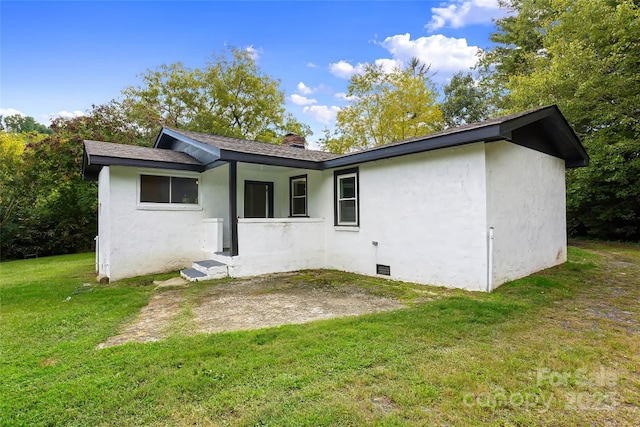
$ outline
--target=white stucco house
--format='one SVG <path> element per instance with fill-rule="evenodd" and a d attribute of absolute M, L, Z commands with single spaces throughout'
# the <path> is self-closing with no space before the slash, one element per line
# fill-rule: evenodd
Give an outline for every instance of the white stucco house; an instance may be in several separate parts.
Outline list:
<path fill-rule="evenodd" d="M 550 106 L 343 155 L 314 151 L 296 145 L 297 137 L 289 137 L 290 147 L 167 128 L 161 130 L 153 148 L 94 141 L 84 141 L 83 176 L 99 182 L 99 231 L 96 260 L 98 272 L 112 280 L 189 267 L 183 274 L 194 279 L 225 276 L 237 277 L 314 268 L 328 268 L 412 282 L 488 292 L 503 283 L 566 261 L 565 168 L 587 166 L 589 159 L 584 148 L 556 106 Z"/>

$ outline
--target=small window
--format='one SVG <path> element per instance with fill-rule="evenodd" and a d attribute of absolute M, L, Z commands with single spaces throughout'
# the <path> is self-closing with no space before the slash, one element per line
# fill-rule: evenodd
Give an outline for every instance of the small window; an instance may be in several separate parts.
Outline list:
<path fill-rule="evenodd" d="M 335 216 L 335 225 L 344 226 L 359 226 L 358 177 L 358 168 L 346 170 L 338 171 L 334 171 L 335 193 L 335 202 L 334 206 Z"/>
<path fill-rule="evenodd" d="M 187 204 L 198 204 L 198 187 L 199 181 L 195 178 L 172 177 L 166 176 L 140 175 L 140 202 L 147 203 Z"/>
<path fill-rule="evenodd" d="M 303 175 L 290 178 L 290 216 L 307 216 L 307 175 Z"/>

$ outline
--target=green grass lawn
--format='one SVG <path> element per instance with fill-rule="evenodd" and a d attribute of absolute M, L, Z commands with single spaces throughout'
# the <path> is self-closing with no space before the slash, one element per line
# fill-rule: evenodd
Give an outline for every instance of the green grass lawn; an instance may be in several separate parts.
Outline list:
<path fill-rule="evenodd" d="M 579 242 L 569 250 L 569 263 L 505 285 L 488 294 L 428 288 L 439 296 L 430 301 L 414 300 L 410 307 L 397 311 L 251 331 L 215 334 L 172 334 L 168 339 L 154 343 L 125 345 L 99 350 L 95 347 L 133 319 L 156 291 L 153 280 L 170 276 L 143 277 L 100 286 L 94 284 L 93 253 L 0 263 L 0 425 L 23 426 L 83 425 L 293 425 L 637 425 L 640 415 L 640 246 Z M 358 286 L 411 301 L 413 287 L 380 279 L 326 271 L 332 286 Z M 190 287 L 191 301 L 199 295 Z M 215 280 L 198 286 L 215 286 Z"/>

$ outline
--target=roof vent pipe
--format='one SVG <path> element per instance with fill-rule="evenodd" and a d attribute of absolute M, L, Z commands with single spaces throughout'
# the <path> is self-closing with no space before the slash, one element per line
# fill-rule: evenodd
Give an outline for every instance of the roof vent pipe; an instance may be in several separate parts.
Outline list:
<path fill-rule="evenodd" d="M 282 145 L 285 146 L 297 148 L 305 149 L 306 142 L 304 137 L 292 133 L 288 133 L 283 139 L 282 141 Z"/>

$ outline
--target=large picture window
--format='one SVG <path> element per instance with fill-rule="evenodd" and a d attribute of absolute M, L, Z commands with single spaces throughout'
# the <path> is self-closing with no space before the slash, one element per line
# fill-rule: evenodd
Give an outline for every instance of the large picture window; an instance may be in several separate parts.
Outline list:
<path fill-rule="evenodd" d="M 344 226 L 359 226 L 359 206 L 358 195 L 359 191 L 358 184 L 358 168 L 343 170 L 334 172 L 335 198 L 334 204 L 335 220 L 335 225 Z"/>
<path fill-rule="evenodd" d="M 140 175 L 140 202 L 147 203 L 187 204 L 198 204 L 198 186 L 199 182 L 197 178 L 173 177 L 167 176 L 145 175 Z"/>
<path fill-rule="evenodd" d="M 290 216 L 294 217 L 297 216 L 307 216 L 307 175 L 303 175 L 290 178 Z"/>

